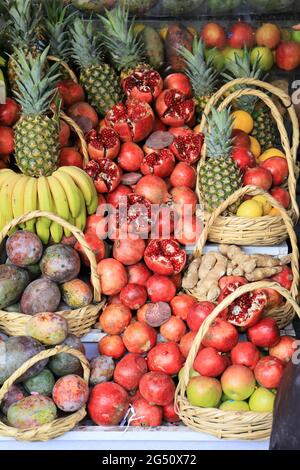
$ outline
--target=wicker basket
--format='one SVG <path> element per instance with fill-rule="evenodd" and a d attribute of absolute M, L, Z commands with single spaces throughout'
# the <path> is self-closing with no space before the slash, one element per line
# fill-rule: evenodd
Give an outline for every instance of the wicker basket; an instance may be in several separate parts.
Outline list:
<path fill-rule="evenodd" d="M 68 116 L 62 111 L 60 111 L 60 118 L 68 124 L 71 128 L 77 135 L 80 143 L 81 151 L 83 158 L 83 166 L 86 166 L 90 159 L 89 154 L 87 149 L 87 145 L 84 134 L 82 130 L 75 121 Z"/>
<path fill-rule="evenodd" d="M 258 440 L 268 438 L 270 434 L 272 425 L 272 413 L 242 412 L 223 411 L 215 408 L 204 408 L 193 406 L 189 403 L 186 397 L 186 389 L 189 379 L 189 371 L 193 364 L 203 338 L 211 324 L 221 311 L 242 294 L 252 291 L 256 289 L 269 288 L 275 289 L 279 293 L 291 304 L 296 313 L 300 316 L 300 309 L 294 299 L 290 296 L 289 292 L 276 283 L 260 281 L 254 283 L 243 285 L 223 300 L 205 320 L 201 326 L 195 338 L 184 367 L 184 371 L 177 387 L 175 395 L 175 405 L 178 413 L 183 422 L 189 427 L 200 432 L 208 433 L 219 438 L 242 440 Z"/>
<path fill-rule="evenodd" d="M 0 421 L 0 435 L 3 436 L 12 437 L 18 440 L 29 441 L 46 441 L 58 437 L 74 428 L 86 415 L 86 406 L 84 405 L 81 409 L 74 413 L 61 418 L 56 419 L 50 423 L 42 425 L 36 428 L 30 429 L 18 429 L 10 426 Z M 32 366 L 38 362 L 63 352 L 70 354 L 76 357 L 80 360 L 83 370 L 83 379 L 88 383 L 90 374 L 89 363 L 85 356 L 80 351 L 64 346 L 56 346 L 55 348 L 42 351 L 28 360 L 4 382 L 0 390 L 0 404 L 12 384 L 20 377 Z"/>
<path fill-rule="evenodd" d="M 291 207 L 289 214 L 294 223 L 298 220 L 299 210 L 296 200 L 296 176 L 298 172 L 296 165 L 296 160 L 299 143 L 299 129 L 297 117 L 293 106 L 290 97 L 277 88 L 264 82 L 253 79 L 238 79 L 230 82 L 222 87 L 210 100 L 207 104 L 203 113 L 200 128 L 203 133 L 207 124 L 207 115 L 211 112 L 211 108 L 217 104 L 226 92 L 238 86 L 245 85 L 261 87 L 280 98 L 284 105 L 288 110 L 293 126 L 293 135 L 291 148 L 282 117 L 270 97 L 265 93 L 260 90 L 253 88 L 245 88 L 239 89 L 228 95 L 219 105 L 218 110 L 222 110 L 235 100 L 242 96 L 256 96 L 261 99 L 270 110 L 278 128 L 283 148 L 286 156 L 289 172 L 287 183 L 289 192 L 291 199 Z M 219 243 L 245 245 L 272 245 L 280 243 L 285 240 L 288 236 L 286 229 L 280 216 L 277 217 L 267 216 L 255 218 L 246 218 L 233 216 L 223 217 L 217 208 L 218 218 L 214 217 L 214 214 L 205 213 L 204 218 L 206 222 L 212 216 L 216 219 L 214 225 L 209 233 L 209 241 Z M 233 202 L 238 200 L 244 188 L 231 195 L 224 204 L 226 208 Z M 206 150 L 205 144 L 202 149 L 202 154 L 198 166 L 198 178 L 201 165 L 205 164 Z M 199 185 L 197 182 L 197 193 L 200 201 Z"/>
<path fill-rule="evenodd" d="M 56 215 L 48 212 L 37 211 L 23 215 L 13 220 L 3 228 L 0 234 L 0 243 L 4 240 L 12 228 L 16 227 L 20 224 L 38 217 L 46 217 L 53 221 L 70 230 L 74 236 L 80 243 L 84 250 L 90 262 L 91 272 L 91 281 L 94 291 L 94 303 L 82 308 L 73 310 L 69 310 L 58 312 L 67 320 L 69 328 L 69 332 L 79 336 L 86 334 L 97 321 L 100 311 L 104 304 L 104 301 L 101 302 L 101 294 L 99 277 L 97 273 L 97 265 L 95 257 L 92 251 L 86 241 L 81 231 Z M 25 334 L 25 325 L 32 316 L 21 313 L 9 312 L 0 310 L 0 330 L 10 336 L 16 336 Z"/>
<path fill-rule="evenodd" d="M 289 237 L 291 244 L 292 251 L 291 254 L 291 267 L 293 275 L 293 282 L 290 290 L 290 294 L 295 301 L 298 295 L 299 281 L 299 252 L 296 235 L 293 229 L 293 224 L 287 212 L 270 194 L 263 191 L 255 187 L 247 186 L 239 189 L 239 198 L 248 195 L 254 196 L 260 194 L 265 196 L 271 204 L 279 210 L 285 227 L 285 230 Z M 195 249 L 194 256 L 196 258 L 202 255 L 204 247 L 212 230 L 214 230 L 216 222 L 219 220 L 219 216 L 227 207 L 227 203 L 231 204 L 234 198 L 234 195 L 214 212 L 207 222 L 199 238 Z M 267 312 L 266 316 L 271 316 L 275 318 L 280 328 L 284 327 L 291 322 L 294 316 L 294 311 L 291 305 L 287 302 L 281 306 L 273 309 Z M 186 289 L 186 292 L 199 300 L 202 300 L 197 297 L 197 291 L 194 287 L 193 289 Z M 232 234 L 232 244 L 236 244 L 236 234 Z M 264 235 L 268 242 L 270 236 L 269 232 L 265 232 Z M 246 226 L 242 236 L 247 229 Z"/>

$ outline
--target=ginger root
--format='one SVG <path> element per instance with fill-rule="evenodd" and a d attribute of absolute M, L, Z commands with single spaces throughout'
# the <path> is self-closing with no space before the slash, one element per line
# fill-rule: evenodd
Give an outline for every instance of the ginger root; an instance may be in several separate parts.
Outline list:
<path fill-rule="evenodd" d="M 216 255 L 219 253 L 215 252 L 209 252 L 205 254 L 202 257 L 200 265 L 198 272 L 198 276 L 199 280 L 204 279 L 205 279 L 208 274 L 213 268 L 217 262 Z"/>
<path fill-rule="evenodd" d="M 200 258 L 195 258 L 191 263 L 188 268 L 188 269 L 183 278 L 182 283 L 182 287 L 186 289 L 190 289 L 195 287 L 198 281 L 198 269 L 200 265 Z"/>
<path fill-rule="evenodd" d="M 242 273 L 237 275 L 243 275 L 243 273 L 248 273 L 252 272 L 255 268 L 256 264 L 251 255 L 245 254 L 238 246 L 232 245 L 220 245 L 219 248 L 220 253 L 225 256 L 231 261 L 233 269 L 238 266 L 240 267 L 240 271 L 238 271 Z"/>
<path fill-rule="evenodd" d="M 200 299 L 211 301 L 215 301 L 218 297 L 220 293 L 220 289 L 218 283 L 219 279 L 225 275 L 228 261 L 225 256 L 224 256 L 219 253 L 213 253 L 216 261 L 212 269 L 208 272 L 204 278 L 200 279 L 197 285 L 197 293 Z M 210 254 L 209 253 L 202 258 Z M 202 262 L 200 268 L 200 270 L 202 266 Z M 209 259 L 211 260 L 211 255 Z"/>
<path fill-rule="evenodd" d="M 251 282 L 262 280 L 270 277 L 281 272 L 283 268 L 280 266 L 274 267 L 263 267 L 254 269 L 254 271 L 250 273 L 246 273 L 245 276 L 248 281 Z"/>

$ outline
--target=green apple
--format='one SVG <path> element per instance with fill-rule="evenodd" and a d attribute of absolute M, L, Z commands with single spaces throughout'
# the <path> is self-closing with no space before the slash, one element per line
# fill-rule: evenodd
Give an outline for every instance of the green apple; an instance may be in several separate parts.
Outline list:
<path fill-rule="evenodd" d="M 189 376 L 190 378 L 193 377 L 200 376 L 200 375 L 195 369 L 191 368 L 189 372 Z M 179 372 L 178 374 L 178 378 L 179 380 L 181 379 L 183 375 L 184 367 L 182 367 Z"/>
<path fill-rule="evenodd" d="M 215 69 L 219 71 L 222 71 L 224 67 L 224 57 L 223 53 L 219 50 L 215 48 L 211 49 L 206 49 L 205 52 L 205 59 L 208 60 L 211 56 L 212 60 L 212 63 Z"/>
<path fill-rule="evenodd" d="M 219 409 L 225 411 L 249 411 L 249 406 L 247 402 L 245 401 L 228 400 L 226 401 L 225 401 L 220 405 Z"/>
<path fill-rule="evenodd" d="M 222 392 L 221 384 L 217 379 L 209 377 L 199 376 L 190 379 L 187 388 L 187 396 L 188 400 L 191 405 L 196 406 L 207 408 L 215 408 L 219 403 L 221 398 Z"/>
<path fill-rule="evenodd" d="M 263 387 L 258 387 L 251 396 L 249 400 L 249 406 L 251 411 L 260 412 L 272 412 L 274 407 L 275 395 L 269 390 Z"/>
<path fill-rule="evenodd" d="M 223 391 L 221 398 L 221 402 L 224 402 L 230 400 L 230 399 Z"/>
<path fill-rule="evenodd" d="M 296 42 L 300 43 L 300 31 L 293 30 L 291 34 L 291 39 Z"/>
<path fill-rule="evenodd" d="M 251 59 L 251 64 L 253 65 L 256 59 L 260 57 L 260 68 L 264 71 L 269 71 L 272 67 L 274 63 L 274 57 L 272 52 L 269 48 L 265 47 L 255 47 L 251 52 L 250 61 Z"/>
<path fill-rule="evenodd" d="M 229 47 L 226 47 L 222 52 L 225 59 L 225 67 L 231 60 L 232 62 L 235 58 L 235 55 L 238 55 L 239 57 L 243 57 L 244 52 L 243 49 L 237 49 Z"/>

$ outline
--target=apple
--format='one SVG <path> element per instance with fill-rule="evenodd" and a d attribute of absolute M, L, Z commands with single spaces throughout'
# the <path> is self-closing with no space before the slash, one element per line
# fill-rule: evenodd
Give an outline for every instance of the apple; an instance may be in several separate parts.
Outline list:
<path fill-rule="evenodd" d="M 206 408 L 215 408 L 219 404 L 222 394 L 222 389 L 219 380 L 209 377 L 194 377 L 189 380 L 187 387 L 187 396 L 189 403 L 193 406 L 198 406 Z"/>
<path fill-rule="evenodd" d="M 243 50 L 244 49 L 230 48 L 232 47 L 227 47 L 223 50 L 223 54 L 225 58 L 225 66 L 230 62 L 234 60 L 236 54 L 240 57 L 242 58 L 244 53 Z"/>
<path fill-rule="evenodd" d="M 201 37 L 205 43 L 206 47 L 211 48 L 223 48 L 226 44 L 226 33 L 224 29 L 220 24 L 211 22 L 212 23 L 207 23 L 204 27 L 201 33 Z"/>
<path fill-rule="evenodd" d="M 253 372 L 247 367 L 243 365 L 230 365 L 225 371 L 222 375 L 221 382 L 222 388 L 224 392 L 230 399 L 235 400 L 244 400 L 251 396 L 255 388 L 256 381 Z"/>
<path fill-rule="evenodd" d="M 248 403 L 244 401 L 232 400 L 226 400 L 220 405 L 219 409 L 225 411 L 249 411 L 249 407 Z"/>
<path fill-rule="evenodd" d="M 298 30 L 293 30 L 291 33 L 291 39 L 296 42 L 299 43 L 300 43 L 300 31 Z"/>
<path fill-rule="evenodd" d="M 205 52 L 205 58 L 207 62 L 211 56 L 212 60 L 212 64 L 216 70 L 221 71 L 223 70 L 224 66 L 224 57 L 223 53 L 219 50 L 215 48 L 213 49 L 206 49 Z"/>
<path fill-rule="evenodd" d="M 228 43 L 230 47 L 240 49 L 244 47 L 251 48 L 255 45 L 255 32 L 251 25 L 245 22 L 239 21 L 234 24 L 228 34 L 229 38 Z"/>
<path fill-rule="evenodd" d="M 270 194 L 286 209 L 289 207 L 290 203 L 290 196 L 287 190 L 283 188 L 279 187 L 275 187 L 270 190 Z"/>
<path fill-rule="evenodd" d="M 272 51 L 267 47 L 255 47 L 251 52 L 250 59 L 252 66 L 255 62 L 255 61 L 259 59 L 259 64 L 260 68 L 264 71 L 268 71 L 273 67 L 274 63 L 274 57 Z"/>
<path fill-rule="evenodd" d="M 270 49 L 275 49 L 279 44 L 281 40 L 281 35 L 279 27 L 277 25 L 269 23 L 265 23 L 257 29 L 256 34 L 256 42 L 258 46 L 264 46 Z"/>
<path fill-rule="evenodd" d="M 190 369 L 189 374 L 189 378 L 200 376 L 200 375 L 193 367 L 191 368 Z M 182 378 L 184 370 L 184 366 L 183 366 L 178 373 L 178 379 L 180 380 Z"/>
<path fill-rule="evenodd" d="M 263 387 L 258 387 L 251 396 L 249 400 L 249 406 L 251 411 L 258 412 L 272 412 L 274 407 L 275 395 L 269 390 Z"/>
<path fill-rule="evenodd" d="M 300 44 L 296 42 L 290 41 L 286 41 L 281 43 L 278 47 L 276 51 L 276 63 L 278 67 L 284 70 L 289 71 L 293 70 L 300 65 Z"/>

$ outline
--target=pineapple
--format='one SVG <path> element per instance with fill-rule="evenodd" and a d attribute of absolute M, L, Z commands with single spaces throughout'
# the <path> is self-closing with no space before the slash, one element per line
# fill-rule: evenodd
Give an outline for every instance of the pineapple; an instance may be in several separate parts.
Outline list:
<path fill-rule="evenodd" d="M 219 72 L 213 67 L 213 59 L 211 56 L 206 60 L 204 55 L 205 45 L 201 38 L 199 41 L 195 37 L 194 39 L 192 52 L 182 46 L 179 47 L 179 52 L 184 59 L 186 63 L 185 73 L 189 78 L 191 82 L 195 99 L 197 104 L 196 107 L 197 112 L 201 115 L 210 97 L 215 93 L 218 84 Z"/>
<path fill-rule="evenodd" d="M 59 154 L 59 118 L 57 114 L 52 115 L 50 106 L 56 91 L 55 85 L 58 77 L 55 71 L 57 70 L 57 64 L 55 64 L 45 71 L 45 65 L 47 61 L 48 47 L 43 53 L 34 58 L 30 53 L 26 54 L 20 50 L 15 50 L 17 77 L 17 85 L 19 91 L 15 91 L 16 98 L 22 109 L 21 116 L 14 129 L 15 133 L 15 153 L 17 165 L 24 174 L 37 177 L 50 175 L 56 168 L 57 161 Z"/>
<path fill-rule="evenodd" d="M 238 108 L 246 111 L 251 114 L 254 121 L 254 126 L 252 134 L 259 142 L 263 151 L 275 146 L 276 139 L 277 139 L 275 123 L 268 107 L 260 103 L 258 98 L 254 96 L 245 96 L 238 99 L 237 104 Z M 223 75 L 225 79 L 229 81 L 238 78 L 254 78 L 260 80 L 264 79 L 264 73 L 260 66 L 260 60 L 259 56 L 251 65 L 250 54 L 245 46 L 243 56 L 235 55 L 235 59 L 231 61 L 227 64 L 227 69 L 230 74 L 224 73 Z"/>
<path fill-rule="evenodd" d="M 232 135 L 232 130 L 233 122 L 230 108 L 218 112 L 216 108 L 212 108 L 211 113 L 208 117 L 208 127 L 205 140 L 207 148 L 207 159 L 200 165 L 199 176 L 199 189 L 202 201 L 204 202 L 204 209 L 209 212 L 213 212 L 217 208 L 232 194 L 242 186 L 242 175 L 240 170 L 234 161 L 231 156 L 233 142 Z M 239 201 L 230 206 L 224 215 L 235 213 L 239 205 Z"/>
<path fill-rule="evenodd" d="M 90 104 L 96 108 L 99 113 L 103 115 L 113 106 L 122 100 L 122 95 L 119 78 L 113 68 L 101 60 L 101 47 L 99 34 L 94 33 L 91 21 L 84 22 L 81 18 L 76 18 L 71 28 L 71 36 L 72 56 L 74 60 L 79 66 L 81 71 L 80 76 L 80 82 L 87 94 Z"/>

